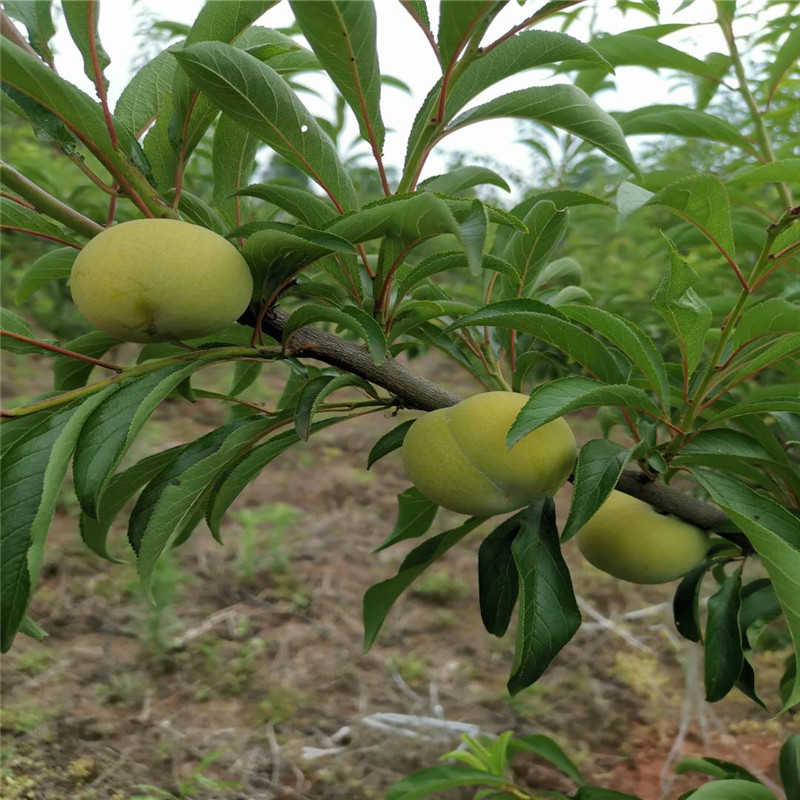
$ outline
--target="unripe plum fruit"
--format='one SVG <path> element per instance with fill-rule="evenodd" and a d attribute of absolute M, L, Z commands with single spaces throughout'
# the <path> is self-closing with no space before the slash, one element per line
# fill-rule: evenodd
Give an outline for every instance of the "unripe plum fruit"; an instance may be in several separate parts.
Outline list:
<path fill-rule="evenodd" d="M 576 459 L 576 442 L 569 426 L 563 418 L 552 421 L 525 436 L 509 450 L 506 446 L 506 435 L 519 412 L 530 398 L 523 394 L 497 391 L 475 395 L 454 406 L 429 412 L 414 422 L 407 432 L 402 449 L 403 462 L 408 475 L 419 491 L 435 503 L 456 512 L 478 516 L 489 516 L 505 513 L 525 506 L 537 499 L 555 493 L 570 475 Z"/>
<path fill-rule="evenodd" d="M 600 508 L 580 530 L 577 535 L 577 544 L 584 557 L 597 568 L 619 579 L 640 584 L 656 584 L 669 582 L 683 576 L 704 559 L 709 546 L 708 533 L 676 518 L 660 514 L 645 502 L 621 492 L 614 490 Z"/>
<path fill-rule="evenodd" d="M 253 281 L 247 262 L 230 242 L 208 229 L 182 221 L 165 219 L 141 219 L 113 226 L 93 238 L 80 252 L 72 267 L 70 287 L 75 306 L 95 328 L 122 340 L 144 342 L 190 339 L 215 333 L 231 325 L 248 306 L 253 291 Z"/>

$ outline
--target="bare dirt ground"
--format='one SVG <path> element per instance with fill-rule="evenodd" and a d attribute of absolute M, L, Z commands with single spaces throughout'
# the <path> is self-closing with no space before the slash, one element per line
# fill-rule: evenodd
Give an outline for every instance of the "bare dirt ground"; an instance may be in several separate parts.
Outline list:
<path fill-rule="evenodd" d="M 380 797 L 395 780 L 458 745 L 457 733 L 410 728 L 408 719 L 375 715 L 421 716 L 470 725 L 483 732 L 546 733 L 558 739 L 592 781 L 651 800 L 674 799 L 698 782 L 674 774 L 666 760 L 699 753 L 738 760 L 773 781 L 779 744 L 788 732 L 800 730 L 798 717 L 775 720 L 738 693 L 711 707 L 701 703 L 701 654 L 674 633 L 669 606 L 673 586 L 639 587 L 618 582 L 585 564 L 572 544 L 565 548 L 586 623 L 539 683 L 511 699 L 503 686 L 513 659 L 513 635 L 497 640 L 482 631 L 477 601 L 476 552 L 486 528 L 475 532 L 397 602 L 373 651 L 362 653 L 361 598 L 369 585 L 391 576 L 412 543 L 405 542 L 376 555 L 371 552 L 393 528 L 396 494 L 409 486 L 395 453 L 365 472 L 366 456 L 373 441 L 399 421 L 379 413 L 328 429 L 280 457 L 245 491 L 226 520 L 221 548 L 202 527 L 158 568 L 155 607 L 141 598 L 131 564 L 113 565 L 90 554 L 79 540 L 75 498 L 63 491 L 32 613 L 51 635 L 42 645 L 21 637 L 3 661 L 3 738 L 2 797 L 10 800 L 173 798 L 357 800 Z M 169 401 L 151 422 L 137 456 L 195 437 L 223 421 L 225 411 L 210 402 Z M 10 357 L 4 362 L 5 405 L 46 389 L 44 376 Z M 518 759 L 516 773 L 521 786 L 572 789 L 571 785 L 534 757 Z M 761 656 L 764 696 L 774 706 L 784 651 Z M 430 375 L 467 393 L 470 389 L 437 360 L 420 365 Z M 249 394 L 262 403 L 278 395 L 277 374 Z M 588 418 L 573 420 L 579 439 L 597 435 Z M 114 551 L 125 556 L 124 517 L 115 528 Z M 458 516 L 441 511 L 433 530 L 457 524 Z M 568 489 L 557 499 L 562 521 L 569 503 Z M 685 738 L 676 740 L 682 720 L 688 723 Z"/>

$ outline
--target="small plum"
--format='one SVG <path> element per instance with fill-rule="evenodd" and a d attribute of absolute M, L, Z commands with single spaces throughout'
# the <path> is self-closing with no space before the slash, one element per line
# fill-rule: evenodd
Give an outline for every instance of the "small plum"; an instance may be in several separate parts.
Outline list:
<path fill-rule="evenodd" d="M 123 340 L 141 342 L 189 339 L 213 334 L 231 325 L 248 306 L 254 284 L 247 263 L 235 247 L 221 236 L 205 228 L 178 220 L 162 219 L 140 219 L 110 227 L 91 240 L 79 254 L 72 267 L 70 287 L 75 306 L 95 328 Z"/>

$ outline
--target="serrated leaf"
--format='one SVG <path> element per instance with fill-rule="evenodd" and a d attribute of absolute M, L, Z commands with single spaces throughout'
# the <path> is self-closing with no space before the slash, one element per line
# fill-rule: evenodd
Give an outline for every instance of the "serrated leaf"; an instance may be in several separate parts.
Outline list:
<path fill-rule="evenodd" d="M 341 163 L 331 140 L 277 72 L 267 65 L 235 47 L 215 42 L 205 42 L 186 47 L 175 55 L 181 68 L 215 105 L 232 119 L 274 149 L 277 153 L 317 182 L 339 208 L 347 210 L 356 206 L 356 196 L 350 177 Z"/>
<path fill-rule="evenodd" d="M 24 303 L 33 293 L 51 281 L 64 279 L 69 277 L 72 265 L 77 257 L 79 251 L 68 247 L 63 247 L 49 252 L 38 258 L 25 273 L 17 288 L 15 299 L 17 305 Z"/>
<path fill-rule="evenodd" d="M 778 398 L 770 399 L 737 404 L 722 411 L 715 413 L 706 420 L 703 427 L 710 427 L 720 422 L 739 417 L 768 414 L 772 411 L 778 411 L 800 413 L 800 399 L 793 397 Z"/>
<path fill-rule="evenodd" d="M 581 617 L 574 595 L 569 572 L 561 551 L 552 497 L 533 504 L 522 513 L 520 531 L 512 543 L 512 551 L 519 578 L 519 606 L 514 664 L 507 686 L 509 693 L 513 695 L 534 683 L 580 627 Z"/>
<path fill-rule="evenodd" d="M 394 428 L 386 434 L 379 438 L 371 449 L 368 458 L 367 469 L 370 469 L 372 465 L 385 456 L 401 447 L 408 431 L 415 420 L 407 420 Z"/>
<path fill-rule="evenodd" d="M 520 411 L 508 434 L 506 447 L 511 447 L 525 436 L 550 421 L 576 410 L 606 405 L 626 407 L 641 411 L 652 416 L 658 416 L 659 412 L 651 399 L 640 389 L 626 385 L 609 385 L 579 376 L 571 376 L 550 382 L 534 389 L 527 404 Z"/>
<path fill-rule="evenodd" d="M 381 79 L 377 48 L 377 20 L 374 2 L 361 0 L 292 0 L 291 5 L 297 24 L 328 75 L 337 87 L 357 118 L 362 138 L 373 145 L 378 153 L 382 151 L 385 133 L 380 107 Z"/>
<path fill-rule="evenodd" d="M 28 40 L 32 48 L 48 63 L 53 63 L 53 55 L 48 42 L 55 36 L 56 30 L 52 19 L 51 8 L 52 4 L 51 0 L 5 0 L 3 9 L 11 16 L 24 24 L 28 34 Z"/>
<path fill-rule="evenodd" d="M 36 335 L 29 323 L 20 316 L 5 308 L 0 308 L 0 330 L 13 333 L 33 339 L 37 339 Z M 44 353 L 45 351 L 33 344 L 17 340 L 10 336 L 0 336 L 0 348 L 7 351 L 22 354 Z"/>
<path fill-rule="evenodd" d="M 144 592 L 150 595 L 153 571 L 160 555 L 173 544 L 182 524 L 193 509 L 195 503 L 220 473 L 256 438 L 271 425 L 268 419 L 250 417 L 235 421 L 213 431 L 188 445 L 149 482 L 139 497 L 130 517 L 128 537 L 137 557 L 137 569 Z"/>
<path fill-rule="evenodd" d="M 510 187 L 503 177 L 487 167 L 469 165 L 454 168 L 446 173 L 429 177 L 418 184 L 418 188 L 450 195 L 457 195 L 478 185 L 492 185 L 500 188 L 507 192 L 511 191 Z"/>
<path fill-rule="evenodd" d="M 760 495 L 734 478 L 714 472 L 694 469 L 692 473 L 715 502 L 729 515 L 731 519 L 746 535 L 761 559 L 780 601 L 792 638 L 795 655 L 800 651 L 800 597 L 797 592 L 797 586 L 800 581 L 800 519 L 767 497 Z M 790 708 L 800 700 L 800 679 L 796 675 L 783 709 Z"/>
<path fill-rule="evenodd" d="M 450 326 L 449 330 L 470 326 L 490 326 L 513 329 L 533 336 L 561 350 L 605 381 L 623 381 L 626 377 L 609 350 L 593 336 L 571 322 L 562 314 L 549 306 L 531 299 L 524 298 L 493 303 L 474 313 L 461 318 Z"/>
<path fill-rule="evenodd" d="M 174 46 L 160 53 L 138 69 L 121 93 L 114 109 L 114 118 L 136 137 L 141 136 L 154 119 L 165 107 L 170 98 L 177 63 L 172 55 L 172 51 L 178 47 Z"/>
<path fill-rule="evenodd" d="M 75 491 L 84 512 L 91 517 L 97 516 L 101 496 L 122 459 L 144 424 L 161 402 L 168 396 L 194 371 L 200 367 L 201 363 L 186 363 L 169 365 L 137 379 L 126 381 L 119 390 L 105 400 L 87 418 L 76 446 L 73 467 Z"/>
<path fill-rule="evenodd" d="M 277 206 L 311 227 L 320 228 L 337 215 L 335 208 L 329 201 L 317 196 L 306 190 L 291 186 L 287 186 L 276 182 L 269 183 L 253 184 L 237 191 L 235 195 L 255 197 L 265 200 Z"/>
<path fill-rule="evenodd" d="M 632 451 L 616 443 L 606 439 L 594 439 L 583 445 L 579 451 L 576 465 L 572 499 L 569 515 L 562 531 L 562 542 L 568 541 L 586 524 L 609 496 L 616 485 L 625 466 L 631 458 Z"/>
<path fill-rule="evenodd" d="M 114 563 L 124 563 L 124 560 L 113 556 L 108 549 L 107 541 L 109 530 L 116 516 L 139 489 L 159 472 L 183 449 L 183 444 L 145 458 L 136 464 L 112 477 L 98 504 L 97 519 L 82 513 L 80 519 L 80 530 L 82 540 L 92 552 L 105 559 Z"/>
<path fill-rule="evenodd" d="M 216 124 L 212 148 L 212 169 L 214 184 L 213 194 L 215 207 L 222 216 L 228 229 L 242 222 L 241 199 L 237 196 L 230 196 L 246 186 L 255 166 L 255 157 L 260 142 L 255 136 L 223 114 Z"/>
<path fill-rule="evenodd" d="M 439 509 L 438 505 L 427 498 L 414 487 L 410 488 L 397 495 L 398 507 L 398 515 L 392 533 L 372 552 L 378 552 L 391 546 L 401 541 L 422 536 L 429 530 Z"/>
<path fill-rule="evenodd" d="M 653 298 L 653 303 L 677 338 L 682 353 L 685 381 L 692 374 L 702 355 L 705 342 L 705 337 L 710 327 L 712 314 L 710 308 L 692 287 L 699 277 L 685 260 L 681 258 L 672 242 L 664 235 L 670 254 L 670 272 L 662 280 Z"/>
<path fill-rule="evenodd" d="M 800 158 L 787 158 L 749 168 L 731 178 L 728 183 L 733 186 L 783 182 L 792 183 L 800 183 Z"/>
<path fill-rule="evenodd" d="M 455 60 L 463 50 L 469 39 L 470 35 L 474 33 L 480 22 L 497 3 L 493 0 L 440 0 L 439 25 L 437 39 L 440 61 L 443 71 Z"/>
<path fill-rule="evenodd" d="M 350 374 L 338 375 L 340 376 L 324 375 L 311 379 L 300 392 L 296 402 L 294 414 L 294 422 L 296 431 L 301 441 L 307 441 L 310 435 L 313 417 L 326 397 L 341 388 L 348 387 L 360 388 L 375 398 L 376 394 L 374 388 L 360 377 Z"/>
<path fill-rule="evenodd" d="M 446 132 L 451 132 L 477 122 L 500 117 L 520 118 L 555 126 L 571 133 L 595 147 L 634 173 L 638 171 L 619 124 L 588 97 L 583 91 L 572 85 L 555 85 L 518 90 L 489 101 L 465 112 L 452 121 Z"/>
<path fill-rule="evenodd" d="M 54 388 L 59 391 L 66 391 L 84 386 L 87 382 L 94 365 L 80 360 L 64 356 L 56 356 L 54 363 Z M 65 349 L 98 359 L 121 341 L 99 331 L 94 331 L 76 338 L 65 345 Z"/>
<path fill-rule="evenodd" d="M 701 431 L 678 451 L 681 456 L 698 454 L 720 456 L 724 458 L 763 461 L 772 461 L 772 455 L 758 441 L 744 433 L 726 428 Z"/>
<path fill-rule="evenodd" d="M 482 517 L 471 517 L 462 525 L 429 538 L 410 552 L 401 564 L 397 576 L 370 587 L 365 594 L 363 602 L 364 630 L 364 648 L 367 652 L 374 642 L 392 605 L 405 589 L 436 560 L 484 521 Z"/>
<path fill-rule="evenodd" d="M 70 0 L 66 3 L 61 3 L 64 16 L 70 35 L 82 56 L 85 74 L 94 86 L 102 85 L 104 93 L 108 86 L 108 81 L 104 75 L 104 70 L 110 63 L 111 59 L 103 48 L 98 35 L 98 28 L 100 9 L 100 3 L 96 0 Z"/>
<path fill-rule="evenodd" d="M 43 556 L 45 542 L 67 466 L 84 420 L 117 387 L 110 387 L 104 391 L 43 418 L 38 426 L 33 427 L 4 452 L 0 464 L 3 488 L 3 503 L 0 512 L 0 524 L 2 528 L 2 547 L 0 551 L 0 650 L 7 652 L 23 619 L 30 595 L 36 585 Z"/>
<path fill-rule="evenodd" d="M 800 331 L 800 303 L 793 303 L 781 297 L 772 297 L 759 304 L 748 309 L 739 320 L 731 340 L 734 347 L 765 335 L 779 333 L 790 333 Z"/>
<path fill-rule="evenodd" d="M 60 227 L 38 212 L 2 196 L 0 200 L 0 229 L 32 234 L 42 238 L 48 239 L 62 243 L 73 243 L 76 255 L 80 248 L 76 240 L 72 235 L 67 233 Z M 4 44 L 4 48 L 12 45 Z"/>
<path fill-rule="evenodd" d="M 480 546 L 478 554 L 478 568 L 479 594 L 481 617 L 485 628 L 490 634 L 501 637 L 506 633 L 519 592 L 519 577 L 512 550 L 512 543 L 521 530 L 522 513 L 518 513 L 506 520 L 484 539 Z"/>
<path fill-rule="evenodd" d="M 595 330 L 619 348 L 629 360 L 633 362 L 647 379 L 652 389 L 661 400 L 663 405 L 668 409 L 670 401 L 670 389 L 663 358 L 649 337 L 633 322 L 621 316 L 598 308 L 582 305 L 563 305 L 558 309 L 571 319 L 582 323 Z"/>

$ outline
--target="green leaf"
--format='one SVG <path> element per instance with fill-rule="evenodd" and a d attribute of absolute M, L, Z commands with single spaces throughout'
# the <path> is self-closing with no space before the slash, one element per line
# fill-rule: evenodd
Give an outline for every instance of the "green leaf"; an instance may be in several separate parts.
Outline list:
<path fill-rule="evenodd" d="M 374 2 L 361 0 L 292 0 L 291 5 L 297 24 L 327 73 L 353 111 L 358 121 L 362 138 L 372 144 L 375 152 L 380 153 L 383 147 L 385 131 L 380 109 L 381 79 L 376 42 L 377 34 L 377 20 Z"/>
<path fill-rule="evenodd" d="M 307 441 L 311 433 L 312 420 L 324 399 L 331 394 L 341 388 L 348 387 L 355 387 L 363 390 L 373 397 L 377 396 L 373 387 L 363 379 L 355 375 L 346 374 L 338 376 L 322 375 L 310 380 L 300 392 L 295 405 L 294 418 L 296 432 L 302 441 Z"/>
<path fill-rule="evenodd" d="M 544 384 L 534 389 L 527 404 L 523 407 L 512 426 L 507 437 L 507 446 L 511 447 L 525 436 L 548 422 L 576 410 L 606 405 L 632 408 L 657 417 L 659 412 L 651 399 L 640 389 L 626 385 L 608 385 L 580 376 L 570 376 Z"/>
<path fill-rule="evenodd" d="M 531 299 L 524 298 L 493 303 L 474 313 L 461 318 L 446 330 L 452 330 L 469 326 L 490 326 L 513 329 L 533 336 L 561 350 L 604 380 L 611 381 L 624 381 L 625 376 L 610 351 L 593 336 L 571 322 L 559 312 L 547 305 Z"/>
<path fill-rule="evenodd" d="M 100 404 L 86 420 L 76 447 L 73 466 L 75 491 L 84 512 L 93 518 L 97 516 L 101 496 L 125 454 L 147 420 L 161 402 L 168 396 L 202 364 L 195 362 L 187 364 L 181 363 L 169 365 L 137 379 L 126 381 L 120 389 Z"/>
<path fill-rule="evenodd" d="M 277 206 L 311 227 L 320 228 L 337 215 L 336 210 L 330 202 L 303 189 L 274 182 L 250 185 L 237 191 L 236 195 L 256 197 L 267 201 Z"/>
<path fill-rule="evenodd" d="M 773 457 L 758 441 L 744 433 L 725 428 L 700 431 L 690 442 L 683 446 L 679 452 L 680 456 L 689 455 L 707 455 L 718 456 L 724 459 L 737 459 L 761 461 L 772 461 Z"/>
<path fill-rule="evenodd" d="M 761 782 L 745 769 L 737 764 L 719 759 L 706 757 L 683 758 L 675 767 L 675 772 L 680 775 L 689 772 L 696 772 L 718 778 L 738 779 L 755 783 Z"/>
<path fill-rule="evenodd" d="M 755 155 L 754 147 L 733 125 L 716 116 L 679 105 L 654 105 L 637 109 L 618 116 L 620 125 L 626 136 L 662 134 L 679 136 L 683 138 L 696 138 L 733 145 L 750 154 Z"/>
<path fill-rule="evenodd" d="M 575 469 L 574 487 L 569 515 L 562 532 L 562 542 L 568 541 L 586 524 L 609 496 L 616 485 L 626 464 L 630 460 L 632 451 L 612 441 L 605 439 L 595 439 L 588 442 L 581 447 Z"/>
<path fill-rule="evenodd" d="M 704 562 L 691 570 L 681 581 L 676 590 L 673 600 L 673 616 L 676 628 L 680 635 L 689 641 L 702 642 L 699 613 L 699 594 L 703 579 L 710 566 L 709 562 Z"/>
<path fill-rule="evenodd" d="M 33 619 L 26 615 L 23 619 L 19 627 L 18 632 L 30 637 L 40 642 L 45 640 L 49 635 L 43 628 L 36 623 Z"/>
<path fill-rule="evenodd" d="M 212 101 L 235 122 L 248 130 L 292 164 L 315 180 L 338 206 L 346 210 L 356 206 L 356 196 L 350 177 L 340 161 L 332 142 L 295 94 L 275 70 L 235 47 L 215 42 L 207 42 L 186 47 L 175 55 L 181 68 Z"/>
<path fill-rule="evenodd" d="M 459 238 L 464 247 L 470 271 L 477 275 L 481 268 L 483 260 L 483 252 L 486 242 L 488 227 L 488 216 L 487 209 L 481 201 L 477 199 L 473 201 L 470 213 L 459 225 Z"/>
<path fill-rule="evenodd" d="M 572 85 L 556 85 L 543 87 L 533 87 L 516 91 L 491 100 L 465 112 L 455 119 L 447 129 L 448 133 L 477 122 L 500 117 L 510 117 L 530 120 L 561 128 L 584 140 L 627 168 L 634 173 L 638 171 L 619 124 L 588 97 L 583 91 Z"/>
<path fill-rule="evenodd" d="M 719 506 L 729 515 L 731 519 L 746 535 L 760 557 L 780 601 L 792 637 L 795 654 L 800 653 L 800 597 L 797 592 L 797 586 L 800 579 L 800 520 L 774 501 L 757 493 L 734 478 L 710 471 L 693 469 L 692 473 Z M 800 700 L 800 679 L 796 676 L 783 709 L 791 707 Z"/>
<path fill-rule="evenodd" d="M 111 59 L 103 48 L 98 35 L 98 29 L 100 10 L 100 3 L 95 0 L 71 0 L 66 3 L 62 3 L 62 8 L 69 32 L 83 59 L 84 73 L 95 86 L 99 84 L 103 86 L 104 92 L 108 87 L 108 81 L 104 75 L 104 70 L 110 63 Z"/>
<path fill-rule="evenodd" d="M 584 305 L 567 305 L 559 306 L 560 311 L 571 319 L 579 322 L 595 330 L 620 349 L 629 360 L 633 362 L 647 379 L 652 389 L 661 400 L 664 407 L 668 408 L 670 401 L 670 388 L 663 359 L 660 353 L 651 340 L 637 325 L 625 318 L 602 309 Z"/>
<path fill-rule="evenodd" d="M 595 787 L 586 786 L 582 786 L 575 795 L 574 800 L 639 800 L 641 799 L 633 795 L 612 790 Z"/>
<path fill-rule="evenodd" d="M 781 749 L 779 757 L 779 767 L 781 780 L 787 797 L 792 797 L 800 795 L 800 734 L 795 734 L 787 738 Z"/>
<path fill-rule="evenodd" d="M 259 143 L 255 136 L 223 114 L 219 119 L 215 127 L 212 151 L 212 168 L 214 184 L 213 193 L 214 205 L 225 221 L 226 230 L 242 223 L 241 199 L 230 196 L 246 186 L 255 166 L 255 158 Z"/>
<path fill-rule="evenodd" d="M 370 587 L 365 594 L 363 602 L 364 634 L 364 648 L 367 652 L 374 642 L 392 605 L 405 589 L 436 560 L 485 520 L 480 517 L 472 517 L 456 528 L 441 533 L 426 540 L 411 551 L 401 564 L 397 576 Z"/>
<path fill-rule="evenodd" d="M 0 512 L 0 525 L 2 529 L 2 549 L 0 553 L 0 650 L 7 652 L 24 617 L 30 595 L 37 582 L 46 539 L 68 463 L 83 423 L 94 408 L 117 388 L 111 387 L 75 405 L 71 405 L 56 413 L 47 415 L 3 453 L 0 463 L 0 475 L 3 486 L 3 503 Z"/>
<path fill-rule="evenodd" d="M 59 391 L 67 391 L 85 386 L 91 373 L 94 368 L 93 364 L 69 357 L 63 356 L 56 356 L 54 363 L 54 388 Z M 65 345 L 65 349 L 98 359 L 115 346 L 120 344 L 120 340 L 99 331 L 94 331 L 76 338 Z"/>
<path fill-rule="evenodd" d="M 730 575 L 725 578 L 717 592 L 709 598 L 704 651 L 704 679 L 707 702 L 716 702 L 725 697 L 735 684 L 742 670 L 744 660 L 738 617 L 740 607 L 741 565 Z"/>
<path fill-rule="evenodd" d="M 198 196 L 184 189 L 181 193 L 178 206 L 182 216 L 192 223 L 206 228 L 220 235 L 224 235 L 227 228 L 226 224 L 221 214 L 204 200 Z M 166 199 L 170 201 L 174 199 L 174 190 L 168 190 L 164 195 Z"/>
<path fill-rule="evenodd" d="M 432 502 L 413 486 L 397 495 L 398 507 L 398 516 L 391 534 L 372 552 L 378 552 L 391 546 L 401 541 L 422 536 L 429 530 L 439 509 L 438 505 Z"/>
<path fill-rule="evenodd" d="M 479 166 L 461 166 L 453 169 L 444 174 L 429 177 L 418 184 L 418 188 L 450 195 L 457 195 L 478 185 L 492 185 L 500 188 L 507 192 L 511 191 L 510 187 L 503 177 L 487 167 Z"/>
<path fill-rule="evenodd" d="M 138 70 L 122 91 L 114 109 L 114 118 L 136 137 L 141 136 L 157 115 L 165 108 L 171 97 L 171 91 L 177 64 L 171 52 L 179 46 L 173 46 L 157 55 Z"/>
<path fill-rule="evenodd" d="M 519 592 L 519 579 L 516 565 L 512 552 L 512 543 L 521 530 L 522 513 L 518 513 L 506 520 L 484 539 L 479 548 L 478 563 L 479 592 L 481 617 L 485 628 L 491 634 L 501 637 L 506 633 Z"/>
<path fill-rule="evenodd" d="M 777 52 L 771 60 L 771 64 L 769 69 L 767 99 L 771 102 L 784 78 L 793 66 L 800 56 L 800 29 L 793 27 Z"/>
<path fill-rule="evenodd" d="M 80 519 L 80 530 L 82 539 L 89 549 L 99 556 L 114 563 L 124 563 L 124 560 L 114 556 L 108 551 L 107 539 L 110 528 L 117 515 L 136 492 L 159 472 L 183 449 L 184 445 L 179 445 L 165 451 L 154 454 L 112 477 L 99 502 L 96 519 L 82 513 Z"/>
<path fill-rule="evenodd" d="M 367 322 L 365 312 L 358 313 L 360 309 L 349 307 L 340 310 L 318 305 L 306 305 L 295 310 L 290 316 L 284 329 L 284 342 L 288 342 L 291 335 L 300 328 L 313 322 L 325 321 L 334 323 L 353 331 L 368 344 L 371 356 L 376 363 L 382 363 L 386 358 L 388 347 L 385 336 L 377 323 L 371 324 Z"/>
<path fill-rule="evenodd" d="M 215 479 L 255 439 L 269 427 L 271 420 L 251 417 L 235 421 L 213 431 L 188 445 L 149 482 L 139 497 L 130 517 L 128 537 L 137 557 L 137 568 L 143 589 L 148 596 L 151 592 L 153 570 L 160 555 L 174 543 L 176 536 L 196 502 Z"/>
<path fill-rule="evenodd" d="M 263 368 L 263 364 L 256 362 L 237 361 L 234 365 L 234 376 L 229 393 L 232 397 L 236 397 L 255 383 L 259 377 Z"/>
<path fill-rule="evenodd" d="M 727 182 L 733 186 L 783 182 L 792 183 L 800 183 L 800 158 L 787 158 L 750 168 L 738 173 Z"/>
<path fill-rule="evenodd" d="M 78 254 L 77 250 L 67 247 L 63 247 L 49 252 L 38 258 L 25 273 L 17 288 L 15 299 L 16 305 L 21 305 L 36 291 L 51 281 L 64 279 L 69 277 L 72 265 Z"/>
<path fill-rule="evenodd" d="M 444 71 L 460 54 L 466 46 L 471 35 L 479 29 L 479 24 L 497 4 L 491 0 L 441 0 L 440 4 L 439 21 L 437 40 L 440 63 Z"/>
<path fill-rule="evenodd" d="M 797 358 L 800 353 L 800 333 L 788 333 L 776 337 L 770 345 L 763 350 L 759 350 L 755 356 L 744 359 L 744 363 L 740 364 L 740 368 L 728 374 L 726 382 L 730 385 L 735 385 L 739 382 L 770 366 L 773 366 L 788 358 Z"/>
<path fill-rule="evenodd" d="M 509 693 L 513 695 L 534 683 L 542 674 L 552 660 L 573 636 L 580 626 L 581 618 L 574 595 L 569 572 L 561 551 L 552 497 L 531 505 L 523 512 L 520 531 L 511 545 L 519 579 L 519 606 L 514 664 L 507 686 Z"/>
<path fill-rule="evenodd" d="M 442 792 L 454 788 L 468 786 L 496 786 L 501 788 L 508 785 L 508 778 L 470 767 L 450 765 L 441 765 L 423 769 L 411 774 L 391 786 L 385 796 L 385 800 L 411 800 L 438 795 Z"/>
<path fill-rule="evenodd" d="M 720 422 L 743 416 L 768 414 L 773 411 L 800 413 L 800 399 L 791 397 L 779 398 L 764 400 L 738 403 L 709 417 L 704 424 L 704 428 L 710 427 Z"/>
<path fill-rule="evenodd" d="M 800 332 L 800 304 L 791 302 L 780 297 L 773 297 L 748 309 L 739 320 L 731 340 L 734 347 L 768 334 Z"/>
<path fill-rule="evenodd" d="M 48 43 L 55 35 L 56 31 L 51 14 L 51 0 L 4 0 L 4 10 L 12 17 L 20 21 L 24 24 L 28 34 L 28 40 L 32 48 L 48 63 L 53 63 L 53 55 Z"/>
<path fill-rule="evenodd" d="M 547 736 L 539 734 L 533 734 L 526 736 L 513 738 L 509 741 L 508 752 L 510 757 L 522 752 L 531 752 L 544 759 L 570 778 L 576 785 L 581 786 L 585 785 L 585 780 L 576 766 L 557 743 Z"/>
<path fill-rule="evenodd" d="M 38 212 L 4 197 L 0 201 L 0 229 L 33 234 L 43 238 L 63 243 L 72 243 L 76 245 L 75 253 L 78 253 L 77 241 L 72 235 L 65 233 L 63 229 Z M 4 50 L 11 46 L 4 43 Z"/>
<path fill-rule="evenodd" d="M 372 465 L 385 456 L 401 447 L 408 431 L 415 420 L 408 420 L 403 422 L 379 438 L 373 446 L 368 457 L 367 469 L 370 469 Z"/>
<path fill-rule="evenodd" d="M 36 335 L 29 323 L 18 315 L 5 308 L 0 308 L 0 330 L 21 335 L 33 339 L 37 339 Z M 47 351 L 32 344 L 17 340 L 10 336 L 0 336 L 0 347 L 4 350 L 19 354 L 42 354 Z"/>
<path fill-rule="evenodd" d="M 713 99 L 722 84 L 722 80 L 728 73 L 733 63 L 733 59 L 727 54 L 714 52 L 710 52 L 705 56 L 704 61 L 708 68 L 709 76 L 698 76 L 694 82 L 695 106 L 697 110 L 705 110 Z"/>
<path fill-rule="evenodd" d="M 776 800 L 775 795 L 762 785 L 750 781 L 736 780 L 722 780 L 705 784 L 696 790 L 691 796 L 692 800 Z"/>
<path fill-rule="evenodd" d="M 669 274 L 663 278 L 653 298 L 653 304 L 661 313 L 667 324 L 676 336 L 681 350 L 685 381 L 691 375 L 702 356 L 706 334 L 710 328 L 712 311 L 692 287 L 699 278 L 686 261 L 681 258 L 671 240 L 663 235 L 670 252 L 671 265 Z"/>

